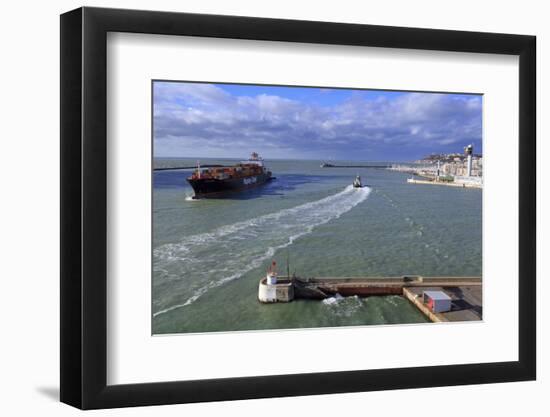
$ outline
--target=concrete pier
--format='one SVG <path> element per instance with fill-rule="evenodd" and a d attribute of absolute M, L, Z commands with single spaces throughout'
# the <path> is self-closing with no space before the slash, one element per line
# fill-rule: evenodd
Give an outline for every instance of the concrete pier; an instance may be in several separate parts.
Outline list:
<path fill-rule="evenodd" d="M 442 181 L 430 180 L 423 180 L 411 178 L 407 179 L 407 183 L 415 184 L 419 184 L 440 185 L 453 187 L 466 188 L 482 188 L 482 185 L 477 183 L 457 182 Z"/>
<path fill-rule="evenodd" d="M 352 277 L 348 278 L 318 277 L 313 278 L 281 277 L 275 285 L 269 285 L 265 278 L 260 281 L 259 290 L 259 301 L 264 302 L 289 302 L 295 299 L 315 299 L 322 300 L 338 294 L 342 296 L 355 296 L 363 297 L 372 296 L 399 295 L 405 297 L 429 319 L 434 322 L 473 321 L 482 320 L 482 282 L 481 277 L 437 277 L 404 276 L 400 277 Z M 424 291 L 441 291 L 451 298 L 451 307 L 449 311 L 438 313 L 434 313 L 424 301 L 423 296 Z"/>
<path fill-rule="evenodd" d="M 321 166 L 321 167 L 326 168 L 369 168 L 382 169 L 386 169 L 391 168 L 391 165 L 338 165 L 326 164 Z"/>
<path fill-rule="evenodd" d="M 409 300 L 414 305 L 429 319 L 434 322 L 444 322 L 471 321 L 482 320 L 482 286 L 481 285 L 471 285 L 455 287 L 411 287 L 403 288 L 403 296 Z M 451 310 L 443 313 L 435 313 L 422 301 L 422 291 L 441 290 L 451 297 Z"/>

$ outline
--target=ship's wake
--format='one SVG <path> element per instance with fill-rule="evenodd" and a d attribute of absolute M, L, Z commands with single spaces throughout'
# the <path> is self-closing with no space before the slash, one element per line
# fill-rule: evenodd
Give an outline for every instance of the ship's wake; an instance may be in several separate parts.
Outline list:
<path fill-rule="evenodd" d="M 155 301 L 153 302 L 154 316 L 189 305 L 210 290 L 238 278 L 259 267 L 267 260 L 273 257 L 277 250 L 289 246 L 297 239 L 312 232 L 315 228 L 341 216 L 366 199 L 370 195 L 371 188 L 354 188 L 350 185 L 342 191 L 322 199 L 222 227 L 211 232 L 187 237 L 180 242 L 162 245 L 153 251 Z"/>
<path fill-rule="evenodd" d="M 354 315 L 364 308 L 364 304 L 363 300 L 356 295 L 347 297 L 344 297 L 337 293 L 335 296 L 327 298 L 322 301 L 323 305 L 327 307 L 332 314 L 342 317 L 350 317 Z"/>

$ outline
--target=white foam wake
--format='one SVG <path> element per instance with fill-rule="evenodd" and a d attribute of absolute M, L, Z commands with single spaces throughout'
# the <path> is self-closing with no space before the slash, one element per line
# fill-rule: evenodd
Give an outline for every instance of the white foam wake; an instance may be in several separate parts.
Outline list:
<path fill-rule="evenodd" d="M 366 199 L 370 193 L 370 187 L 354 188 L 350 185 L 342 191 L 322 199 L 222 227 L 208 233 L 190 236 L 177 243 L 166 244 L 156 249 L 153 254 L 154 258 L 155 283 L 160 291 L 166 281 L 175 284 L 182 283 L 180 289 L 186 301 L 162 308 L 155 312 L 154 316 L 191 304 L 208 291 L 225 283 L 238 278 L 250 271 L 261 266 L 265 261 L 273 257 L 276 251 L 292 244 L 296 239 L 310 233 L 316 227 L 339 217 Z M 173 285 L 166 285 L 166 291 L 173 289 Z M 170 298 L 171 294 L 165 294 Z"/>
<path fill-rule="evenodd" d="M 327 298 L 322 301 L 323 305 L 328 307 L 329 309 L 334 315 L 344 317 L 351 317 L 362 309 L 364 305 L 363 300 L 356 295 L 352 296 L 344 297 L 337 293 L 336 292 L 335 296 Z"/>

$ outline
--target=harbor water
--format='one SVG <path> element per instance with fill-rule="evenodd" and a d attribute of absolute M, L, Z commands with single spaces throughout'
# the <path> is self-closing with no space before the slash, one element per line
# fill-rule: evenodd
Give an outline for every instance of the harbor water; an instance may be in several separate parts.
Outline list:
<path fill-rule="evenodd" d="M 220 199 L 194 200 L 192 190 L 185 180 L 191 170 L 154 171 L 153 176 L 153 277 L 152 290 L 153 334 L 248 330 L 308 328 L 382 324 L 422 323 L 427 321 L 417 309 L 401 296 L 371 297 L 335 297 L 323 301 L 297 300 L 287 304 L 264 305 L 257 301 L 258 283 L 272 260 L 277 260 L 280 275 L 286 275 L 288 261 L 290 273 L 301 277 L 316 276 L 340 277 L 421 275 L 430 276 L 480 276 L 482 272 L 482 189 L 407 184 L 407 174 L 382 169 L 364 168 L 320 168 L 322 161 L 267 160 L 266 165 L 277 179 L 261 187 Z M 195 165 L 197 159 L 155 158 L 155 168 Z M 218 160 L 201 158 L 201 164 L 234 164 L 236 160 Z M 361 176 L 365 188 L 354 188 L 350 185 L 357 174 Z M 338 165 L 374 164 L 369 162 L 330 161 Z"/>

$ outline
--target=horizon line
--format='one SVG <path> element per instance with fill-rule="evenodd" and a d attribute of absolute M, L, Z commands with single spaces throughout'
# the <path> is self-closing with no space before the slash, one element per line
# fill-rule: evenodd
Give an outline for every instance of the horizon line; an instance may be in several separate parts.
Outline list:
<path fill-rule="evenodd" d="M 261 158 L 264 160 L 285 160 L 308 161 L 324 161 L 328 162 L 333 161 L 342 161 L 365 162 L 414 162 L 414 160 L 399 160 L 395 159 L 375 160 L 369 160 L 363 159 L 359 160 L 353 159 L 345 159 L 323 158 L 279 158 L 274 157 L 270 158 Z M 235 157 L 211 156 L 157 156 L 153 155 L 153 158 L 166 159 L 216 159 L 239 160 L 246 160 L 246 157 L 242 158 Z"/>

